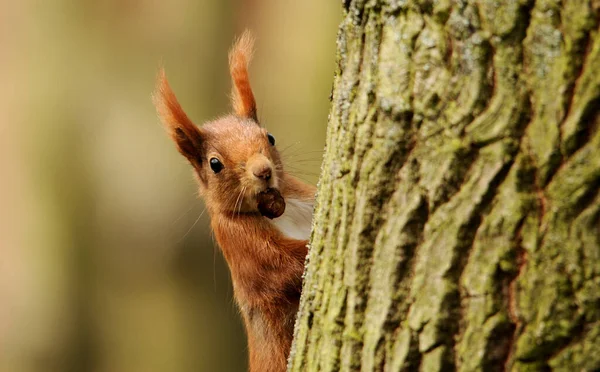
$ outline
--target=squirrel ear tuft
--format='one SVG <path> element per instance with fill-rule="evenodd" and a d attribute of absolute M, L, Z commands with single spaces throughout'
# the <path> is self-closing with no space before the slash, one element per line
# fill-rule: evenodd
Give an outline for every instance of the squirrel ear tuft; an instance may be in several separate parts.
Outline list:
<path fill-rule="evenodd" d="M 229 53 L 229 60 L 230 72 L 233 84 L 232 91 L 232 104 L 236 115 L 243 118 L 250 118 L 258 122 L 255 99 L 250 84 L 248 72 L 248 66 L 252 58 L 255 39 L 250 31 L 246 30 L 238 40 L 234 44 Z"/>
<path fill-rule="evenodd" d="M 200 153 L 201 137 L 200 131 L 191 121 L 187 116 L 181 107 L 167 80 L 165 72 L 162 67 L 158 74 L 155 91 L 152 97 L 159 117 L 165 128 L 178 147 L 179 152 L 187 158 L 191 163 L 199 162 Z"/>

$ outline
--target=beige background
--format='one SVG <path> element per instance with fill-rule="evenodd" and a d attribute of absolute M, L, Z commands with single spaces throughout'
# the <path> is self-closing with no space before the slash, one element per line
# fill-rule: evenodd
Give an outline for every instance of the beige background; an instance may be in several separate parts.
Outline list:
<path fill-rule="evenodd" d="M 309 181 L 316 182 L 324 140 L 335 55 L 335 35 L 342 8 L 338 1 L 306 0 L 202 1 L 114 0 L 99 1 L 53 0 L 2 0 L 0 8 L 0 371 L 242 371 L 246 363 L 245 339 L 233 300 L 228 271 L 219 252 L 214 248 L 202 202 L 198 200 L 191 170 L 169 141 L 158 122 L 150 98 L 158 65 L 164 65 L 173 87 L 189 115 L 197 124 L 225 113 L 228 109 L 227 51 L 236 34 L 248 26 L 256 32 L 258 48 L 251 74 L 262 121 L 275 136 L 290 170 Z"/>

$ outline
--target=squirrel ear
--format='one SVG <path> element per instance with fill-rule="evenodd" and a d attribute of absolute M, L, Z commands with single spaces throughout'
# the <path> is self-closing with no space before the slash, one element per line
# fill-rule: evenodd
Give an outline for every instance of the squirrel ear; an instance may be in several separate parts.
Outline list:
<path fill-rule="evenodd" d="M 200 131 L 191 121 L 187 116 L 181 107 L 167 80 L 164 70 L 161 67 L 157 79 L 156 88 L 152 98 L 157 111 L 158 115 L 167 131 L 176 144 L 180 153 L 186 157 L 193 164 L 199 162 L 200 154 L 200 147 L 202 140 Z"/>
<path fill-rule="evenodd" d="M 229 53 L 229 60 L 230 72 L 233 84 L 232 91 L 232 104 L 236 115 L 240 117 L 253 119 L 254 121 L 258 122 L 255 99 L 250 84 L 248 72 L 248 65 L 252 57 L 255 38 L 250 31 L 246 30 L 238 40 L 234 44 Z"/>

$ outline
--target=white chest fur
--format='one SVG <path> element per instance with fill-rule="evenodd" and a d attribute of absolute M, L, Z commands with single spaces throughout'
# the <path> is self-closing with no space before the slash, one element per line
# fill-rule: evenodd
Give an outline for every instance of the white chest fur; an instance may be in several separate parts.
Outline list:
<path fill-rule="evenodd" d="M 269 221 L 275 226 L 286 236 L 293 239 L 304 240 L 308 240 L 310 236 L 313 211 L 313 202 L 294 199 L 286 199 L 286 207 L 282 216 Z"/>

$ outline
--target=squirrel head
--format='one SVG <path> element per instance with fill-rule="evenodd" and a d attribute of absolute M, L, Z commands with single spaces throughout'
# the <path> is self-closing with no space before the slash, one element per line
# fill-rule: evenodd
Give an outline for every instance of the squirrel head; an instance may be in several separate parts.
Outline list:
<path fill-rule="evenodd" d="M 232 99 L 234 114 L 226 116 L 197 127 L 187 116 L 181 107 L 167 80 L 164 70 L 160 70 L 153 99 L 160 119 L 182 155 L 187 158 L 194 168 L 200 187 L 200 193 L 210 209 L 232 214 L 258 211 L 257 196 L 267 190 L 280 189 L 282 185 L 283 169 L 279 153 L 275 147 L 275 138 L 259 125 L 257 117 L 256 104 L 249 80 L 247 67 L 252 56 L 254 40 L 251 34 L 247 31 L 236 41 L 229 54 L 229 64 L 233 84 Z"/>

